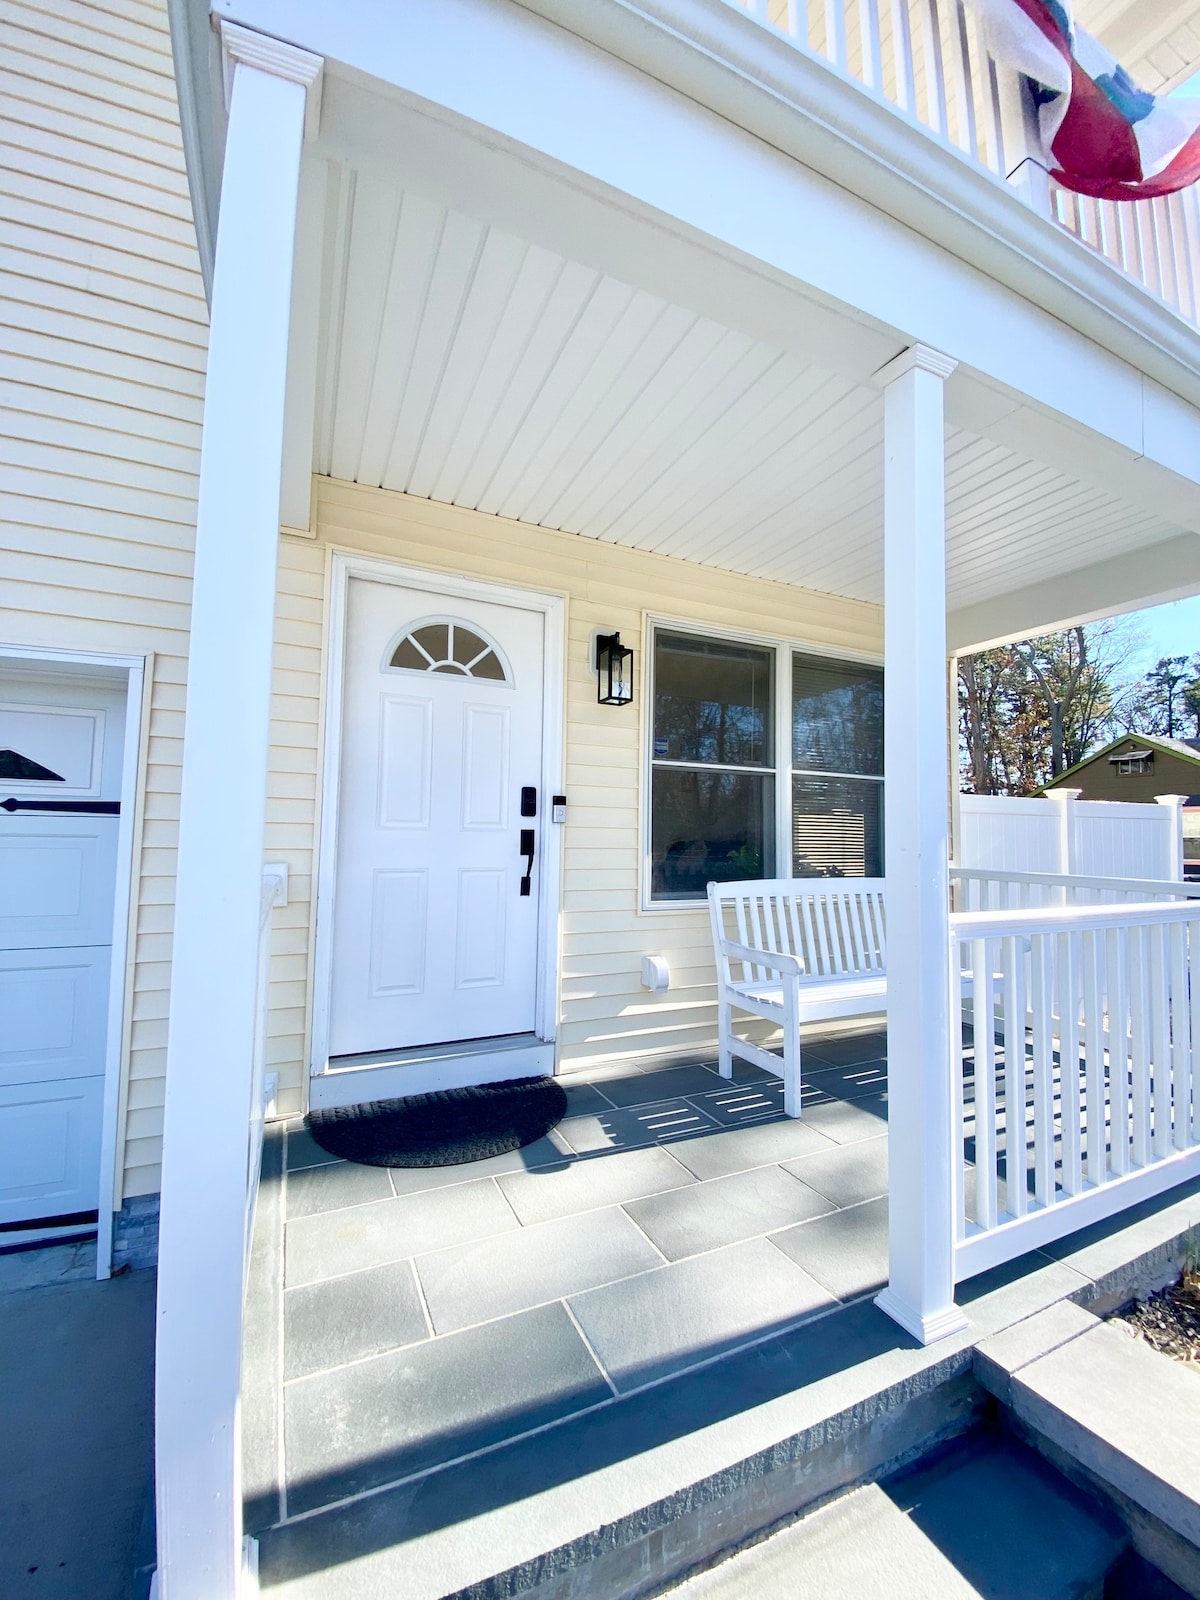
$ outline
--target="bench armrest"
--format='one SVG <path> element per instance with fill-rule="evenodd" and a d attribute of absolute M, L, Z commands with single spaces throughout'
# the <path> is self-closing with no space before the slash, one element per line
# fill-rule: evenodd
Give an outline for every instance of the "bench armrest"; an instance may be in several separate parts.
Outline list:
<path fill-rule="evenodd" d="M 761 950 L 739 944 L 723 937 L 720 942 L 721 953 L 728 960 L 737 960 L 789 975 L 804 976 L 806 969 L 804 963 L 794 955 Z"/>

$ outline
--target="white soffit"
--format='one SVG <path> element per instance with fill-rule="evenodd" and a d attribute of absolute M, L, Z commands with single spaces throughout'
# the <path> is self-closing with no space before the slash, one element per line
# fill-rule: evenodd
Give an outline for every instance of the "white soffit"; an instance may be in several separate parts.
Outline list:
<path fill-rule="evenodd" d="M 319 341 L 315 471 L 644 550 L 871 601 L 882 597 L 882 399 L 877 391 L 416 194 L 336 169 L 329 190 Z M 1179 529 L 993 442 L 948 429 L 949 596 L 953 605 L 969 604 L 1173 536 Z"/>
<path fill-rule="evenodd" d="M 1074 13 L 1077 23 L 1101 39 L 1143 87 L 1159 93 L 1171 90 L 1200 69 L 1200 0 L 1075 0 Z"/>

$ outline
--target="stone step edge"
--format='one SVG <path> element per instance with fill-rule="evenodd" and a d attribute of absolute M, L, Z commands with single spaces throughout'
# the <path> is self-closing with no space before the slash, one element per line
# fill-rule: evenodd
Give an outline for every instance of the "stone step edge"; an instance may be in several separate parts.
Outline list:
<path fill-rule="evenodd" d="M 1134 1551 L 1187 1593 L 1200 1598 L 1200 1477 L 1194 1494 L 1185 1494 L 1169 1479 L 1168 1462 L 1152 1429 L 1146 1433 L 1147 1447 L 1140 1460 L 1131 1459 L 1114 1439 L 1103 1437 L 1063 1401 L 1039 1392 L 1037 1364 L 1075 1342 L 1079 1346 L 1070 1359 L 1084 1375 L 1095 1362 L 1098 1338 L 1109 1355 L 1123 1364 L 1128 1350 L 1130 1389 L 1136 1389 L 1161 1361 L 1163 1379 L 1175 1403 L 1196 1416 L 1196 1431 L 1200 1434 L 1200 1384 L 1171 1361 L 1108 1325 L 1080 1300 L 1110 1313 L 1167 1285 L 1195 1250 L 1195 1233 L 1190 1228 L 1092 1284 L 1089 1290 L 979 1343 L 974 1352 L 976 1380 L 1000 1402 L 1007 1427 L 1060 1472 L 1117 1515 L 1129 1531 Z M 1097 1373 L 1097 1389 L 1109 1390 L 1110 1373 Z"/>
<path fill-rule="evenodd" d="M 544 1590 L 563 1600 L 603 1593 L 607 1600 L 640 1600 L 767 1537 L 792 1520 L 865 1483 L 879 1480 L 975 1424 L 987 1385 L 982 1382 L 977 1357 L 979 1346 L 1048 1312 L 1060 1312 L 1073 1338 L 1102 1316 L 1168 1284 L 1195 1250 L 1200 1216 L 1200 1196 L 1188 1195 L 1148 1217 L 1138 1215 L 1104 1242 L 1114 1262 L 1089 1278 L 1079 1264 L 1055 1263 L 1069 1273 L 1047 1305 L 1002 1321 L 999 1330 L 975 1326 L 953 1339 L 909 1353 L 912 1367 L 901 1378 L 857 1398 L 856 1402 L 712 1472 L 536 1556 L 495 1571 L 491 1576 L 445 1591 L 445 1600 L 503 1600 Z M 912 1415 L 906 1442 L 897 1435 L 897 1449 L 864 1447 L 860 1435 L 883 1415 L 900 1414 L 916 1401 L 925 1401 L 953 1385 L 963 1385 L 966 1395 L 942 1397 L 947 1411 L 941 1418 Z M 658 1540 L 661 1550 L 658 1574 L 641 1569 L 642 1583 L 608 1583 L 631 1564 L 620 1556 Z M 820 1486 L 803 1478 L 819 1452 L 833 1469 Z M 718 1541 L 702 1528 L 707 1514 L 727 1504 L 731 1515 L 719 1515 Z M 566 1580 L 576 1570 L 587 1576 L 577 1587 Z M 1093 1246 L 1071 1252 L 1077 1263 Z M 847 1452 L 839 1470 L 835 1459 L 839 1450 Z M 860 1452 L 856 1457 L 846 1448 L 857 1441 Z"/>

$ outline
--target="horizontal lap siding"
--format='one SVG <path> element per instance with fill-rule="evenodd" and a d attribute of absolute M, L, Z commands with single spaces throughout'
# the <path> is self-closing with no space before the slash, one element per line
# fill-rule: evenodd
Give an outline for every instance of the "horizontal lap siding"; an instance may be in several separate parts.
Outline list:
<path fill-rule="evenodd" d="M 394 493 L 321 478 L 317 482 L 317 541 L 284 540 L 277 652 L 288 646 L 289 681 L 284 692 L 278 663 L 277 742 L 286 730 L 286 754 L 305 773 L 316 771 L 319 731 L 316 695 L 320 641 L 320 593 L 328 544 L 416 565 L 567 595 L 568 604 L 566 770 L 568 818 L 564 836 L 560 1064 L 567 1068 L 611 1059 L 712 1047 L 715 1037 L 715 984 L 706 908 L 642 914 L 638 908 L 642 713 L 645 709 L 641 638 L 645 613 L 669 615 L 702 630 L 706 625 L 764 633 L 847 650 L 879 651 L 882 615 L 875 607 L 546 530 Z M 600 707 L 587 652 L 596 628 L 616 629 L 637 648 L 637 699 L 630 709 Z M 662 954 L 672 966 L 672 989 L 652 995 L 640 983 L 641 958 Z M 299 1104 L 303 1068 L 299 1050 L 290 1063 L 277 1056 L 289 1109 Z M 301 845 L 293 822 L 287 830 L 293 871 L 312 881 L 311 836 Z M 301 716 L 312 715 L 303 746 Z M 277 748 L 273 786 L 282 780 Z"/>
<path fill-rule="evenodd" d="M 180 138 L 165 4 L 143 0 L 0 0 L 0 598 L 0 637 L 5 643 L 154 656 L 137 891 L 125 1120 L 124 1196 L 158 1190 L 176 837 L 191 574 L 207 323 Z"/>

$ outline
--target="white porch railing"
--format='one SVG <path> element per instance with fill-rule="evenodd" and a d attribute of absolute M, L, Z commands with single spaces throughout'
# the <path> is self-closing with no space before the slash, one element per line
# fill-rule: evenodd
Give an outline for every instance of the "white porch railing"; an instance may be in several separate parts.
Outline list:
<path fill-rule="evenodd" d="M 964 0 L 727 0 L 856 80 L 1001 178 L 1015 177 L 1026 157 L 1025 112 L 1017 74 L 997 66 L 985 50 L 974 13 Z M 1200 246 L 1200 199 L 1193 188 L 1168 199 L 1133 203 L 1094 202 L 1041 180 L 1021 185 L 1027 199 L 1191 321 L 1200 322 L 1197 274 Z"/>
<path fill-rule="evenodd" d="M 1200 324 L 1200 196 L 1194 186 L 1170 196 L 1138 203 L 1098 201 L 1052 185 L 1050 199 L 1053 219 L 1148 288 L 1190 321 Z"/>
<path fill-rule="evenodd" d="M 969 869 L 951 866 L 952 909 L 960 913 L 1016 910 L 1057 906 L 1112 905 L 1154 902 L 1171 902 L 1200 897 L 1200 883 L 1154 879 L 1005 871 L 987 868 Z"/>
<path fill-rule="evenodd" d="M 1116 904 L 1019 905 L 1013 909 L 973 911 L 951 915 L 952 991 L 965 1024 L 954 1083 L 966 1162 L 956 1162 L 955 1275 L 960 1280 L 1114 1213 L 1200 1173 L 1200 981 L 1200 901 L 1189 886 L 1061 879 L 1027 884 L 1027 900 L 1042 892 L 1113 896 L 1153 889 L 1158 895 Z M 958 874 L 969 884 L 1012 896 L 1016 874 Z"/>

